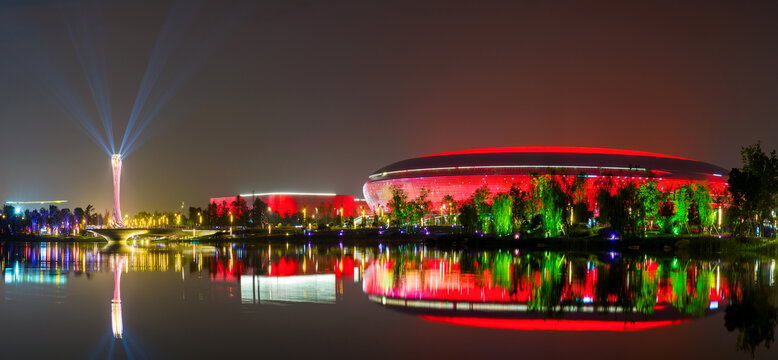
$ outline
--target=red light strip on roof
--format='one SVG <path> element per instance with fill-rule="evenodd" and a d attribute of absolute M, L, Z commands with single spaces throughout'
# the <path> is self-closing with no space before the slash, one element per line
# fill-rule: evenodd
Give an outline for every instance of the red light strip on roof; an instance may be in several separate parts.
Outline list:
<path fill-rule="evenodd" d="M 421 318 L 428 321 L 464 326 L 496 329 L 513 330 L 536 331 L 617 331 L 622 332 L 639 331 L 680 324 L 689 321 L 688 319 L 676 320 L 641 321 L 630 322 L 626 321 L 580 320 L 524 319 L 491 318 L 469 317 L 459 317 L 424 315 L 420 315 Z"/>
<path fill-rule="evenodd" d="M 447 152 L 424 156 L 421 157 L 428 157 L 454 155 L 479 154 L 506 153 L 559 153 L 582 154 L 596 154 L 619 155 L 658 157 L 696 161 L 691 159 L 668 155 L 641 151 L 602 148 L 580 147 L 541 146 L 527 146 L 523 147 L 501 147 L 474 149 Z"/>
<path fill-rule="evenodd" d="M 610 166 L 577 166 L 555 165 L 488 165 L 484 166 L 460 166 L 446 167 L 426 168 L 399 170 L 390 171 L 378 173 L 369 176 L 370 179 L 386 176 L 392 174 L 397 174 L 413 172 L 438 171 L 453 170 L 495 169 L 520 169 L 524 168 L 545 169 L 553 168 L 564 169 L 593 169 L 616 170 L 621 170 L 641 172 L 647 171 L 647 169 L 643 168 L 616 167 Z M 668 171 L 659 171 L 651 170 L 655 173 L 671 174 Z"/>

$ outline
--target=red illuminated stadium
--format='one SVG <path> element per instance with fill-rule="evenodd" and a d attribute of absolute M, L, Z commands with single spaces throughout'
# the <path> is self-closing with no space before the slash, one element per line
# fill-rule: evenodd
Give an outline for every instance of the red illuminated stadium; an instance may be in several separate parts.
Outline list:
<path fill-rule="evenodd" d="M 386 210 L 393 186 L 403 189 L 410 199 L 416 197 L 423 187 L 430 191 L 429 198 L 432 202 L 433 209 L 440 209 L 443 196 L 451 195 L 458 201 L 468 199 L 477 188 L 486 185 L 493 194 L 509 191 L 512 185 L 518 183 L 524 191 L 529 188 L 531 175 L 586 176 L 589 196 L 593 196 L 597 179 L 606 176 L 612 176 L 614 181 L 620 182 L 629 181 L 644 182 L 652 175 L 658 182 L 661 190 L 672 189 L 689 183 L 706 183 L 715 194 L 725 193 L 728 171 L 715 165 L 679 157 L 639 151 L 577 147 L 505 147 L 468 150 L 436 154 L 400 161 L 377 170 L 364 185 L 363 190 L 368 205 L 374 209 L 382 207 Z"/>

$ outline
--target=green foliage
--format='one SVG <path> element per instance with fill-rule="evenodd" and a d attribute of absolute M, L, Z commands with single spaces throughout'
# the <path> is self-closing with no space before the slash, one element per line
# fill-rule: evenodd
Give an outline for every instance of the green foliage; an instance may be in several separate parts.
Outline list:
<path fill-rule="evenodd" d="M 563 289 L 562 275 L 565 269 L 566 260 L 564 256 L 556 253 L 545 253 L 541 262 L 540 275 L 540 284 L 533 284 L 532 298 L 528 302 L 528 306 L 531 311 L 538 311 L 543 313 L 547 318 L 558 318 L 563 316 L 563 308 L 564 302 L 562 301 Z"/>
<path fill-rule="evenodd" d="M 709 228 L 713 226 L 715 221 L 715 215 L 712 204 L 713 200 L 712 199 L 711 190 L 707 185 L 699 184 L 693 185 L 692 200 L 696 205 L 701 227 L 705 228 Z"/>
<path fill-rule="evenodd" d="M 655 275 L 651 276 L 650 272 L 644 268 L 638 270 L 639 287 L 639 292 L 635 297 L 635 306 L 640 313 L 646 315 L 653 315 L 655 308 L 659 285 L 659 279 L 662 277 Z"/>
<path fill-rule="evenodd" d="M 622 184 L 617 188 L 615 194 L 611 194 L 608 188 L 602 187 L 598 190 L 597 199 L 600 215 L 600 222 L 608 223 L 614 231 L 621 235 L 626 235 L 627 230 L 631 231 L 632 236 L 637 234 L 640 222 L 640 219 L 644 219 L 644 211 L 643 207 L 639 205 L 639 197 L 637 184 L 631 183 Z"/>
<path fill-rule="evenodd" d="M 662 232 L 668 234 L 672 232 L 673 225 L 671 220 L 674 214 L 673 209 L 673 205 L 670 199 L 672 194 L 669 189 L 662 192 L 661 196 L 662 200 L 660 201 L 659 212 L 657 222 Z"/>
<path fill-rule="evenodd" d="M 539 213 L 541 217 L 543 230 L 546 237 L 558 237 L 561 235 L 563 223 L 563 212 L 567 204 L 567 198 L 561 187 L 559 182 L 551 175 L 539 176 L 533 178 L 534 193 L 533 195 L 539 202 Z"/>
<path fill-rule="evenodd" d="M 760 220 L 772 219 L 772 212 L 778 205 L 778 161 L 775 150 L 771 152 L 769 157 L 762 151 L 760 142 L 741 149 L 743 168 L 735 168 L 730 171 L 728 182 L 728 188 L 732 196 L 732 205 L 730 214 L 736 233 L 742 234 L 746 232 L 752 233 L 759 224 Z"/>
<path fill-rule="evenodd" d="M 689 210 L 691 203 L 691 192 L 689 186 L 680 186 L 672 193 L 671 198 L 674 210 L 674 214 L 671 219 L 674 229 L 688 229 Z"/>
<path fill-rule="evenodd" d="M 491 274 L 491 278 L 493 285 L 501 287 L 505 289 L 510 289 L 512 285 L 511 269 L 513 261 L 513 257 L 510 253 L 498 252 L 492 256 L 490 260 L 491 264 L 489 267 Z M 484 262 L 489 264 L 489 261 Z"/>
<path fill-rule="evenodd" d="M 513 229 L 512 222 L 512 216 L 513 200 L 509 194 L 505 193 L 499 193 L 494 196 L 491 209 L 495 232 L 496 236 L 505 236 L 510 235 Z"/>
<path fill-rule="evenodd" d="M 484 233 L 488 233 L 490 231 L 491 219 L 491 205 L 487 203 L 491 194 L 487 186 L 483 184 L 483 186 L 475 190 L 470 199 L 471 202 L 475 207 L 478 219 L 478 230 Z"/>
<path fill-rule="evenodd" d="M 640 209 L 642 217 L 639 221 L 639 226 L 644 233 L 650 222 L 660 220 L 660 204 L 662 192 L 657 188 L 657 182 L 653 180 L 649 180 L 638 188 L 637 200 L 638 206 Z"/>
<path fill-rule="evenodd" d="M 409 217 L 412 224 L 413 223 L 418 223 L 421 225 L 422 220 L 427 213 L 429 213 L 431 205 L 431 201 L 428 200 L 429 192 L 430 191 L 423 187 L 420 189 L 419 196 L 407 203 Z"/>
<path fill-rule="evenodd" d="M 391 220 L 394 225 L 400 227 L 405 227 L 408 223 L 410 209 L 409 208 L 408 198 L 404 190 L 395 186 L 391 186 L 391 192 L 392 196 L 390 200 L 387 204 L 391 212 Z"/>

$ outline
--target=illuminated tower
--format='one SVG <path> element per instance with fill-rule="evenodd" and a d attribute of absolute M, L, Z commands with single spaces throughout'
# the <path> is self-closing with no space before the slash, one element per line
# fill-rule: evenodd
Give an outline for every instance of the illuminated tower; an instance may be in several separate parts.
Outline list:
<path fill-rule="evenodd" d="M 113 223 L 115 227 L 123 227 L 124 223 L 120 208 L 120 184 L 122 163 L 121 154 L 114 154 L 111 158 L 111 162 L 113 173 L 114 200 L 113 217 Z"/>

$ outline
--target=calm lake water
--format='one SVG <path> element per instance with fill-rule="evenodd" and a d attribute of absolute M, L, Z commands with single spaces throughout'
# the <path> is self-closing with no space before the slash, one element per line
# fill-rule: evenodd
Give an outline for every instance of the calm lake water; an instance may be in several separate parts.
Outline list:
<path fill-rule="evenodd" d="M 511 250 L 479 252 L 437 250 L 414 245 L 359 247 L 253 243 L 140 243 L 130 254 L 101 254 L 101 243 L 0 243 L 0 266 L 4 277 L 0 285 L 0 339 L 2 358 L 193 358 L 246 356 L 254 358 L 499 358 L 609 358 L 626 356 L 636 359 L 678 358 L 751 358 L 778 359 L 777 347 L 765 348 L 774 338 L 777 313 L 776 260 L 752 256 L 698 259 L 683 256 L 605 253 L 563 253 Z"/>

